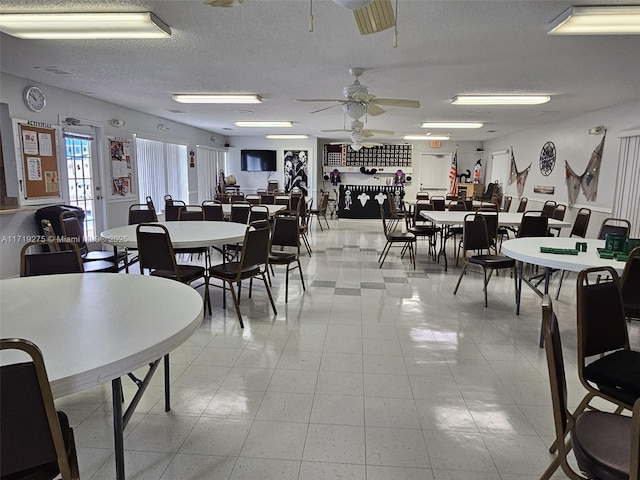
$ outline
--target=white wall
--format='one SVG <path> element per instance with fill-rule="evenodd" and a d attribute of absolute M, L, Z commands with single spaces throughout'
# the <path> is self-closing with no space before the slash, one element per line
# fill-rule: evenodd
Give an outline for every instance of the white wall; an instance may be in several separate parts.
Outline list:
<path fill-rule="evenodd" d="M 615 185 L 618 168 L 619 132 L 640 127 L 640 103 L 632 103 L 623 106 L 602 110 L 568 120 L 484 142 L 486 156 L 489 160 L 491 152 L 513 148 L 518 170 L 523 170 L 531 163 L 532 165 L 527 178 L 523 195 L 529 198 L 528 210 L 540 209 L 545 200 L 553 200 L 559 203 L 568 204 L 568 197 L 565 179 L 565 159 L 575 173 L 580 175 L 584 172 L 594 150 L 601 140 L 603 135 L 589 135 L 588 129 L 598 126 L 605 126 L 607 131 L 601 166 L 597 197 L 595 201 L 587 201 L 581 191 L 574 206 L 568 209 L 566 219 L 572 221 L 579 207 L 588 207 L 593 211 L 587 236 L 596 236 L 603 219 L 611 214 L 616 193 Z M 555 144 L 557 156 L 556 164 L 552 173 L 546 177 L 540 173 L 539 158 L 542 147 L 549 140 Z M 538 194 L 533 191 L 535 185 L 555 186 L 555 191 L 553 195 Z M 516 184 L 506 186 L 505 194 L 514 196 L 512 208 L 518 203 Z M 566 230 L 562 235 L 569 235 Z"/>

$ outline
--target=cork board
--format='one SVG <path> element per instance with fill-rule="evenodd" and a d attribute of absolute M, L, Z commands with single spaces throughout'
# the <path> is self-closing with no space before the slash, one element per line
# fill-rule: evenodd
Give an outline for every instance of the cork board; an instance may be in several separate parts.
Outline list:
<path fill-rule="evenodd" d="M 55 129 L 31 124 L 20 124 L 20 136 L 23 168 L 24 198 L 61 197 L 58 166 L 56 134 Z"/>

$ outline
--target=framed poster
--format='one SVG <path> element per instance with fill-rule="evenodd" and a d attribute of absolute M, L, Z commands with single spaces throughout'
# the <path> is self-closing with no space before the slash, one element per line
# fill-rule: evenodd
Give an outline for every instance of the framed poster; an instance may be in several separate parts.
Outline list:
<path fill-rule="evenodd" d="M 308 182 L 308 160 L 309 154 L 308 150 L 284 150 L 284 175 L 285 191 L 288 195 L 293 188 L 299 188 L 302 192 L 304 196 L 308 196 L 308 191 L 309 187 Z"/>
<path fill-rule="evenodd" d="M 132 152 L 132 139 L 113 137 L 108 139 L 110 155 L 110 175 L 111 193 L 110 200 L 137 198 L 136 189 L 134 185 L 134 162 Z"/>

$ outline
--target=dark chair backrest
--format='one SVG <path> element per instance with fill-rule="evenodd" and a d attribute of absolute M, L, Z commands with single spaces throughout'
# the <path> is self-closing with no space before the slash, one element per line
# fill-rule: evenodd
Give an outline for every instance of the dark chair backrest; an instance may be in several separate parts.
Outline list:
<path fill-rule="evenodd" d="M 299 212 L 302 214 L 300 211 L 301 207 L 301 203 L 304 203 L 304 199 L 303 195 L 298 193 L 299 194 L 291 194 L 289 198 L 289 202 L 288 207 L 289 210 L 294 210 Z"/>
<path fill-rule="evenodd" d="M 542 330 L 544 338 L 544 345 L 546 354 L 550 385 L 556 437 L 558 440 L 557 445 L 560 450 L 559 455 L 565 455 L 565 446 L 564 439 L 570 426 L 570 415 L 568 411 L 568 399 L 566 379 L 561 339 L 557 318 L 553 311 L 552 302 L 549 296 L 544 294 L 542 304 Z"/>
<path fill-rule="evenodd" d="M 563 204 L 557 204 L 554 209 L 551 218 L 561 221 L 565 219 L 564 218 L 566 213 L 566 206 Z"/>
<path fill-rule="evenodd" d="M 551 218 L 555 209 L 556 205 L 556 202 L 552 200 L 549 200 L 544 203 L 542 210 L 543 215 L 547 217 Z"/>
<path fill-rule="evenodd" d="M 461 201 L 450 201 L 448 205 L 448 210 L 453 211 L 467 211 L 467 209 L 465 203 Z"/>
<path fill-rule="evenodd" d="M 203 201 L 202 206 L 205 221 L 224 221 L 224 213 L 222 203 L 216 200 L 210 200 L 206 201 Z"/>
<path fill-rule="evenodd" d="M 428 220 L 421 216 L 420 211 L 432 211 L 434 210 L 433 206 L 430 201 L 426 200 L 420 200 L 415 203 L 414 209 L 414 217 L 413 221 L 414 225 L 418 222 L 424 222 Z"/>
<path fill-rule="evenodd" d="M 246 201 L 245 195 L 241 193 L 235 193 L 230 195 L 230 202 L 233 203 L 242 202 Z"/>
<path fill-rule="evenodd" d="M 237 202 L 231 204 L 231 208 L 230 221 L 236 223 L 246 224 L 248 223 L 251 206 L 248 202 Z"/>
<path fill-rule="evenodd" d="M 155 208 L 153 200 L 151 196 L 146 196 L 145 201 L 149 209 L 155 211 Z"/>
<path fill-rule="evenodd" d="M 463 227 L 463 250 L 465 258 L 468 251 L 475 250 L 481 251 L 484 250 L 488 250 L 491 244 L 490 241 L 485 217 L 481 214 L 475 213 L 465 215 Z"/>
<path fill-rule="evenodd" d="M 383 227 L 384 237 L 388 239 L 390 234 L 394 231 L 397 221 L 387 217 L 385 213 L 383 205 L 380 205 L 380 216 L 382 221 Z"/>
<path fill-rule="evenodd" d="M 517 213 L 522 213 L 526 211 L 527 204 L 528 202 L 528 198 L 526 197 L 521 197 L 519 203 L 517 210 Z"/>
<path fill-rule="evenodd" d="M 422 200 L 429 200 L 429 193 L 427 192 L 418 192 L 416 195 L 416 199 L 417 201 Z"/>
<path fill-rule="evenodd" d="M 37 346 L 28 340 L 14 338 L 0 340 L 0 350 L 19 350 L 31 357 L 29 361 L 0 366 L 0 449 L 0 468 L 3 478 L 55 478 L 59 472 L 64 480 L 74 480 L 79 478 L 77 460 L 73 430 L 69 427 L 66 415 L 56 411 L 41 351 Z"/>
<path fill-rule="evenodd" d="M 546 237 L 548 230 L 548 217 L 544 215 L 542 211 L 528 211 L 523 213 L 517 236 L 518 238 L 529 237 Z"/>
<path fill-rule="evenodd" d="M 445 211 L 446 204 L 445 203 L 446 201 L 444 197 L 440 196 L 435 196 L 431 197 L 431 202 L 435 211 Z"/>
<path fill-rule="evenodd" d="M 65 211 L 60 213 L 60 223 L 62 230 L 62 234 L 64 237 L 64 242 L 61 243 L 61 248 L 66 249 L 70 243 L 76 244 L 80 250 L 81 255 L 85 255 L 89 250 L 84 238 L 82 226 L 74 211 Z"/>
<path fill-rule="evenodd" d="M 180 208 L 186 206 L 186 202 L 179 200 L 173 200 L 165 203 L 165 221 L 178 221 Z"/>
<path fill-rule="evenodd" d="M 598 239 L 604 240 L 608 234 L 614 234 L 628 236 L 631 228 L 631 224 L 628 220 L 624 219 L 610 217 L 603 220 L 599 234 Z"/>
<path fill-rule="evenodd" d="M 580 208 L 576 215 L 572 229 L 570 235 L 570 237 L 576 236 L 581 238 L 585 238 L 586 236 L 591 214 L 591 210 L 588 208 Z"/>
<path fill-rule="evenodd" d="M 33 241 L 24 245 L 20 253 L 20 276 L 24 277 L 56 274 L 79 273 L 83 273 L 83 262 L 80 253 L 79 247 L 74 243 L 70 243 L 67 250 L 61 250 L 51 244 L 55 242 L 43 241 Z M 48 252 L 28 253 L 29 249 L 37 247 L 46 247 L 50 247 Z"/>
<path fill-rule="evenodd" d="M 253 205 L 259 205 L 261 201 L 261 197 L 258 195 L 246 195 L 244 198 L 245 200 Z"/>
<path fill-rule="evenodd" d="M 143 275 L 145 270 L 160 270 L 178 273 L 174 250 L 171 241 L 169 233 L 166 227 L 160 224 L 156 224 L 142 223 L 137 226 L 136 231 L 137 243 L 139 255 L 140 270 Z"/>
<path fill-rule="evenodd" d="M 283 211 L 277 212 L 274 218 L 271 241 L 271 247 L 277 246 L 278 247 L 296 247 L 299 254 L 300 244 L 300 240 L 299 221 L 297 212 L 292 210 L 287 210 Z"/>
<path fill-rule="evenodd" d="M 288 195 L 281 194 L 279 195 L 275 195 L 275 198 L 274 203 L 277 205 L 285 205 L 289 208 L 289 202 L 290 200 Z"/>
<path fill-rule="evenodd" d="M 261 194 L 260 197 L 260 203 L 264 205 L 270 205 L 275 204 L 275 198 L 273 194 Z"/>
<path fill-rule="evenodd" d="M 508 212 L 511 206 L 512 200 L 512 196 L 507 196 L 504 198 L 504 202 L 502 210 L 504 212 Z"/>
<path fill-rule="evenodd" d="M 248 225 L 245 234 L 240 261 L 240 267 L 238 271 L 239 276 L 244 269 L 254 265 L 266 265 L 268 262 L 270 234 L 270 230 L 268 221 L 257 221 Z"/>
<path fill-rule="evenodd" d="M 458 200 L 464 202 L 465 207 L 466 211 L 473 211 L 473 198 L 471 197 L 463 197 L 465 198 L 461 198 Z"/>
<path fill-rule="evenodd" d="M 578 354 L 579 366 L 582 359 L 620 349 L 629 349 L 629 340 L 618 274 L 612 267 L 599 267 L 582 270 L 579 274 L 577 281 L 577 312 Z M 599 278 L 599 283 L 594 283 L 594 277 Z M 605 275 L 609 278 L 603 279 Z"/>
<path fill-rule="evenodd" d="M 629 318 L 640 318 L 640 246 L 633 249 L 629 254 L 623 273 L 621 280 L 621 293 L 625 311 L 625 315 Z"/>
<path fill-rule="evenodd" d="M 269 210 L 267 206 L 261 205 L 251 205 L 248 221 L 250 223 L 257 221 L 264 220 L 268 221 L 270 216 Z"/>
<path fill-rule="evenodd" d="M 219 194 L 215 194 L 214 199 L 215 200 L 220 202 L 223 204 L 230 204 L 231 202 L 231 197 L 230 195 L 218 193 Z"/>
<path fill-rule="evenodd" d="M 481 208 L 476 213 L 484 218 L 490 243 L 493 247 L 496 243 L 498 235 L 498 227 L 499 223 L 498 214 L 497 210 Z"/>
<path fill-rule="evenodd" d="M 275 190 L 277 190 L 279 187 L 279 182 L 276 180 L 269 180 L 268 183 L 267 187 L 267 191 L 272 192 Z"/>
<path fill-rule="evenodd" d="M 180 208 L 178 214 L 178 221 L 204 221 L 204 211 L 201 205 L 187 205 Z"/>
<path fill-rule="evenodd" d="M 140 223 L 144 223 L 157 222 L 157 218 L 156 211 L 148 206 L 148 204 L 134 204 L 129 207 L 128 222 L 129 225 L 136 225 Z"/>
<path fill-rule="evenodd" d="M 329 193 L 330 192 L 326 191 L 322 194 L 318 210 L 318 211 L 325 214 L 328 206 L 329 197 Z"/>

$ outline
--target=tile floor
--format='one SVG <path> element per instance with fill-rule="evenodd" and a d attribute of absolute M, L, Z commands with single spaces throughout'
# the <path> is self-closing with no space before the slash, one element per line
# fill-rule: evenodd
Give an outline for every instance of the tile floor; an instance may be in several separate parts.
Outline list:
<path fill-rule="evenodd" d="M 279 314 L 273 315 L 262 287 L 255 287 L 253 299 L 242 298 L 245 330 L 239 328 L 233 308 L 222 310 L 221 290 L 213 288 L 214 315 L 206 317 L 198 333 L 172 354 L 172 411 L 164 414 L 161 368 L 142 399 L 125 432 L 127 478 L 143 480 L 242 479 L 457 480 L 532 480 L 538 478 L 552 459 L 546 448 L 553 440 L 552 414 L 544 351 L 537 347 L 540 323 L 540 299 L 524 286 L 522 314 L 515 316 L 513 281 L 504 273 L 490 281 L 489 308 L 483 306 L 480 273 L 470 273 L 463 280 L 457 296 L 452 294 L 460 269 L 451 267 L 447 273 L 426 255 L 426 244 L 419 243 L 416 271 L 393 250 L 381 270 L 376 260 L 384 244 L 379 220 L 331 220 L 331 230 L 320 231 L 315 223 L 310 236 L 314 254 L 302 256 L 307 290 L 303 295 L 297 273 L 291 280 L 288 305 L 284 301 L 283 271 L 277 271 L 273 289 Z M 114 479 L 110 394 L 110 385 L 103 386 L 56 401 L 69 415 L 75 429 L 82 479 Z M 576 405 L 583 396 L 575 368 L 575 289 L 569 280 L 555 306 L 562 326 L 571 404 Z M 630 326 L 632 345 L 640 346 L 640 328 L 637 323 Z M 134 389 L 125 378 L 125 397 L 131 398 Z"/>

